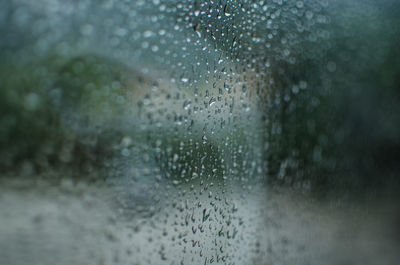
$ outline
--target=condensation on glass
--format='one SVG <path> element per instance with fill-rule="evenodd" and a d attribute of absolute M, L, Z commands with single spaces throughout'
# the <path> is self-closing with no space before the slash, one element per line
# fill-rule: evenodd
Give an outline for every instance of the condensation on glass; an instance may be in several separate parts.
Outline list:
<path fill-rule="evenodd" d="M 327 77 L 338 70 L 336 59 L 319 60 L 331 47 L 329 26 L 331 22 L 328 1 L 159 1 L 105 1 L 14 0 L 0 3 L 0 82 L 1 88 L 0 151 L 1 185 L 0 264 L 213 264 L 286 264 L 311 255 L 304 243 L 290 237 L 290 223 L 281 222 L 276 205 L 267 200 L 266 178 L 306 191 L 313 188 L 307 165 L 318 165 L 318 169 L 334 167 L 336 161 L 325 157 L 331 135 L 341 141 L 344 132 L 336 132 L 333 136 L 319 127 L 317 109 L 333 87 Z M 312 76 L 324 76 L 324 83 L 316 83 Z"/>

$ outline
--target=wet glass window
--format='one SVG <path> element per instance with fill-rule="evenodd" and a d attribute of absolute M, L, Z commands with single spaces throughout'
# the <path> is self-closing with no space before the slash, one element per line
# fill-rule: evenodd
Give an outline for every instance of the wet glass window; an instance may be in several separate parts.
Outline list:
<path fill-rule="evenodd" d="M 250 264 L 400 264 L 400 96 L 399 3 L 393 0 L 369 1 L 216 0 L 212 1 L 138 0 L 114 1 L 8 0 L 0 4 L 0 264 Z"/>

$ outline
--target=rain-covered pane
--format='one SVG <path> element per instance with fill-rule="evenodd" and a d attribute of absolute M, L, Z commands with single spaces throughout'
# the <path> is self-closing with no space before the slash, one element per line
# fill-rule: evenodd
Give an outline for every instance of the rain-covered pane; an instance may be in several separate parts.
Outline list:
<path fill-rule="evenodd" d="M 69 0 L 6 0 L 0 3 L 0 264 L 231 264 L 400 264 L 400 51 L 398 45 L 400 38 L 400 4 L 393 0 L 303 0 L 182 1 L 172 0 Z"/>

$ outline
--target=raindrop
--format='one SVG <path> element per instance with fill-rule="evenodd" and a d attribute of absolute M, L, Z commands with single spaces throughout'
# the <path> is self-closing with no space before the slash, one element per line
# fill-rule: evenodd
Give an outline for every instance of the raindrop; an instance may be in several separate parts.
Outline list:
<path fill-rule="evenodd" d="M 224 10 L 224 14 L 226 17 L 230 17 L 232 15 L 228 10 L 229 8 L 227 3 L 224 7 L 223 12 Z"/>

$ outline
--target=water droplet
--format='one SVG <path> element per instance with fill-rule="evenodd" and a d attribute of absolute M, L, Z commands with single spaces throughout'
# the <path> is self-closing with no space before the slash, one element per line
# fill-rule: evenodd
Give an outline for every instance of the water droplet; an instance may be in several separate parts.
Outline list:
<path fill-rule="evenodd" d="M 148 38 L 152 36 L 153 34 L 153 32 L 149 30 L 147 30 L 143 33 L 143 37 Z"/>
<path fill-rule="evenodd" d="M 37 109 L 40 103 L 40 99 L 38 95 L 35 93 L 30 93 L 25 96 L 25 106 L 27 110 L 33 111 Z"/>
<path fill-rule="evenodd" d="M 224 14 L 226 17 L 230 17 L 232 15 L 229 11 L 228 9 L 229 9 L 228 5 L 227 3 L 224 7 L 224 11 L 223 9 L 224 13 Z"/>
<path fill-rule="evenodd" d="M 330 72 L 335 72 L 336 70 L 336 63 L 332 61 L 329 61 L 327 65 L 327 70 Z"/>
<path fill-rule="evenodd" d="M 210 101 L 209 99 L 209 106 L 211 107 L 216 101 L 214 97 L 211 97 Z"/>
<path fill-rule="evenodd" d="M 175 186 L 180 184 L 180 181 L 178 180 L 173 180 L 172 182 L 174 186 L 175 184 Z"/>

